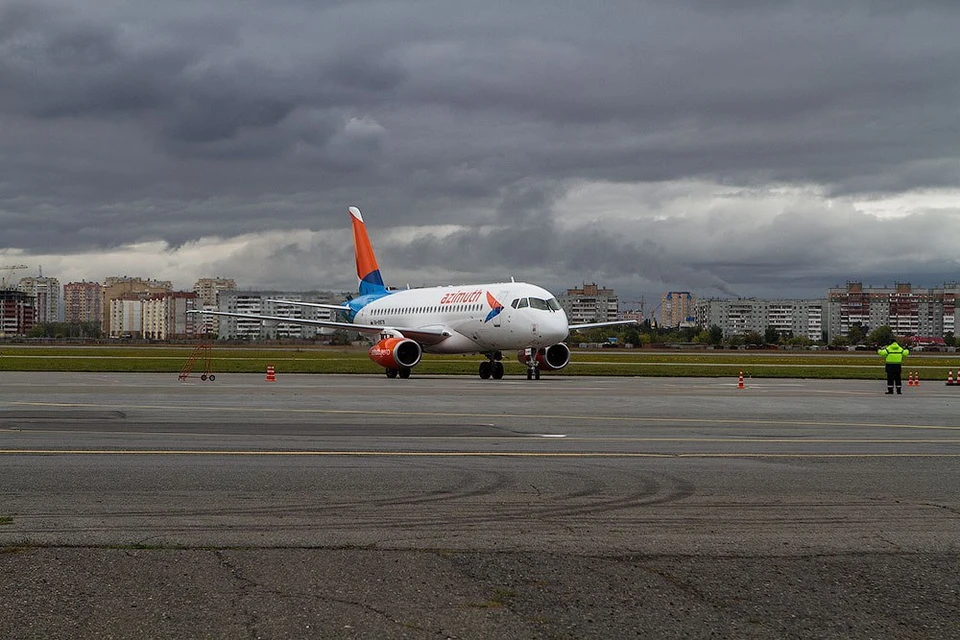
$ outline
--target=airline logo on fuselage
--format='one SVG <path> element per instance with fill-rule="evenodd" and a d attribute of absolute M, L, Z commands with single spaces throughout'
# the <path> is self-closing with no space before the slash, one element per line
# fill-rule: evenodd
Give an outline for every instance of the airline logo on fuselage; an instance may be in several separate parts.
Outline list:
<path fill-rule="evenodd" d="M 504 308 L 502 304 L 498 301 L 488 292 L 486 293 L 487 301 L 491 308 L 491 310 L 483 322 L 488 322 L 492 319 L 500 314 Z"/>
<path fill-rule="evenodd" d="M 491 309 L 484 321 L 486 323 L 501 313 L 504 307 L 491 293 L 480 290 L 474 290 L 470 291 L 460 291 L 448 293 L 443 296 L 440 301 L 440 305 L 467 304 L 474 303 L 481 299 L 486 293 L 486 300 Z"/>
<path fill-rule="evenodd" d="M 476 290 L 472 291 L 459 291 L 446 294 L 441 298 L 440 303 L 441 305 L 450 304 L 456 304 L 473 303 L 480 299 L 483 294 L 483 290 Z"/>

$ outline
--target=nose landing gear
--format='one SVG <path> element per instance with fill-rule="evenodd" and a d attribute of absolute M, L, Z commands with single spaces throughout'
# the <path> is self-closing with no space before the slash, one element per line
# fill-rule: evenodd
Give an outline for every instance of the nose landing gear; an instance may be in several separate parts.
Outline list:
<path fill-rule="evenodd" d="M 526 374 L 527 380 L 540 379 L 541 373 L 538 362 L 536 358 L 537 350 L 531 347 L 529 347 L 522 350 L 518 353 L 518 360 L 528 368 Z"/>

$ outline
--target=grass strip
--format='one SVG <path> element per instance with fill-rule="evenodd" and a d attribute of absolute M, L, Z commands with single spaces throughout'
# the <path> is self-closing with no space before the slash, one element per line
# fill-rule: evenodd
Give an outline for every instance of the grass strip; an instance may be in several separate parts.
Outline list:
<path fill-rule="evenodd" d="M 730 351 L 726 352 L 656 352 L 641 350 L 592 351 L 574 350 L 570 365 L 557 375 L 598 376 L 737 377 L 742 370 L 746 378 L 884 379 L 883 361 L 873 353 L 773 352 Z M 0 371 L 93 372 L 134 372 L 179 373 L 194 352 L 193 347 L 149 346 L 101 346 L 83 347 L 2 345 L 0 349 Z M 366 348 L 298 347 L 238 347 L 213 345 L 209 370 L 217 375 L 236 373 L 265 373 L 267 365 L 274 365 L 278 373 L 380 374 L 383 370 L 368 359 Z M 922 381 L 945 381 L 949 372 L 960 373 L 960 353 L 912 355 L 904 365 L 905 379 L 910 371 L 918 371 Z M 426 354 L 416 369 L 417 374 L 476 375 L 481 356 L 443 355 Z M 522 375 L 525 370 L 509 353 L 503 355 L 507 375 Z M 205 360 L 194 362 L 191 375 L 205 373 Z"/>

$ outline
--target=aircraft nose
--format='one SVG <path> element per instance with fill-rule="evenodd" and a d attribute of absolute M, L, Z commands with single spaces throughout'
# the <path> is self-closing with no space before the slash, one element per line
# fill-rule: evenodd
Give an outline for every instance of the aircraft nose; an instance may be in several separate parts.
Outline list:
<path fill-rule="evenodd" d="M 562 311 L 552 315 L 544 330 L 544 337 L 552 343 L 559 342 L 567 338 L 569 334 L 568 325 L 568 321 L 566 315 Z"/>

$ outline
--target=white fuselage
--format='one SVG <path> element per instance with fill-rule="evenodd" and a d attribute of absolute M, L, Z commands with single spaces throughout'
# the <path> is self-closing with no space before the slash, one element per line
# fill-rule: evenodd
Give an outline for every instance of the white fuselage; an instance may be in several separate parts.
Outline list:
<path fill-rule="evenodd" d="M 434 344 L 424 344 L 424 351 L 439 353 L 475 353 L 549 346 L 562 341 L 569 335 L 567 317 L 553 296 L 543 288 L 525 283 L 511 282 L 487 284 L 423 288 L 397 291 L 369 303 L 357 312 L 354 321 L 359 324 L 382 325 L 386 328 L 400 327 L 422 329 L 441 329 L 450 332 L 450 336 Z"/>

